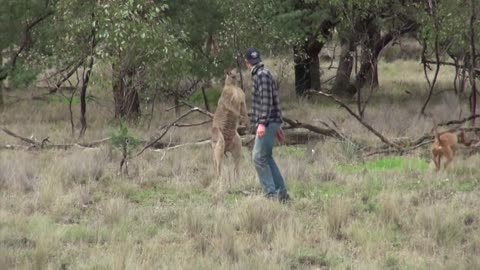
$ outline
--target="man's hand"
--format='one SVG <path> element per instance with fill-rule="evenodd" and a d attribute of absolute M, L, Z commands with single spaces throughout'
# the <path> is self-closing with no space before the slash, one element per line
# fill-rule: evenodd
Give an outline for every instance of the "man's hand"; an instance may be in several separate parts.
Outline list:
<path fill-rule="evenodd" d="M 283 130 L 281 129 L 283 128 L 280 128 L 277 130 L 276 137 L 279 143 L 282 143 L 285 139 L 285 134 Z"/>
<path fill-rule="evenodd" d="M 257 128 L 257 129 L 256 133 L 259 138 L 263 138 L 265 135 L 265 129 L 266 131 L 265 125 L 261 124 L 259 124 Z"/>

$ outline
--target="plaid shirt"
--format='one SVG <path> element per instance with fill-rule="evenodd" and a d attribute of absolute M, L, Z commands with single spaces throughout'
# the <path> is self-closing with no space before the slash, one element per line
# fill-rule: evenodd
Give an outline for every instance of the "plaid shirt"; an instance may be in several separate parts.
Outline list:
<path fill-rule="evenodd" d="M 263 64 L 259 62 L 252 70 L 253 87 L 252 90 L 253 99 L 252 114 L 251 122 L 254 124 L 251 126 L 256 127 L 260 124 L 264 124 L 266 126 L 271 122 L 278 123 L 282 123 L 282 115 L 277 84 L 269 70 L 265 69 Z"/>

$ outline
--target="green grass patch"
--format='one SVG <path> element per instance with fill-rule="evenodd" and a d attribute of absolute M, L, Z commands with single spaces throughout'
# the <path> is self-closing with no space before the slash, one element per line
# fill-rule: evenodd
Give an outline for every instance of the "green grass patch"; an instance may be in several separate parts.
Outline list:
<path fill-rule="evenodd" d="M 342 195 L 347 192 L 345 186 L 339 184 L 334 182 L 329 182 L 318 184 L 304 183 L 300 183 L 292 183 L 289 188 L 289 192 L 292 193 L 294 198 L 305 198 L 317 201 L 324 199 L 328 199 L 333 197 Z"/>
<path fill-rule="evenodd" d="M 470 192 L 475 190 L 476 189 L 480 186 L 480 180 L 478 179 L 474 179 L 476 180 L 467 180 L 455 182 L 455 188 L 457 191 L 464 192 Z"/>
<path fill-rule="evenodd" d="M 375 172 L 398 171 L 426 171 L 428 168 L 428 163 L 421 159 L 414 158 L 398 157 L 391 157 L 383 159 L 369 161 L 364 164 L 358 165 L 343 165 L 339 166 L 339 171 L 346 173 L 359 173 L 364 171 Z"/>
<path fill-rule="evenodd" d="M 90 243 L 105 242 L 108 238 L 108 232 L 104 229 L 99 229 L 95 230 L 84 225 L 75 224 L 77 225 L 70 225 L 66 228 L 62 238 L 63 241 L 73 243 L 80 243 L 78 242 Z"/>
<path fill-rule="evenodd" d="M 280 147 L 274 148 L 274 152 L 275 150 L 277 155 L 281 157 L 303 157 L 305 154 L 305 149 L 304 147 L 288 146 L 282 146 L 284 147 Z"/>

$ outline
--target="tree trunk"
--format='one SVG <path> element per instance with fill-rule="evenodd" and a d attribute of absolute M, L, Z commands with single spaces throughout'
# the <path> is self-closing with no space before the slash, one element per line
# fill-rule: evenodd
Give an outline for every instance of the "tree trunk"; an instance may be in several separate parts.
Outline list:
<path fill-rule="evenodd" d="M 313 89 L 317 90 L 321 90 L 321 83 L 320 76 L 321 78 L 320 67 L 319 54 L 324 44 L 318 41 L 315 37 L 311 37 L 309 42 L 306 45 L 306 49 L 308 57 L 310 61 L 309 63 L 309 67 L 311 83 L 310 88 Z"/>
<path fill-rule="evenodd" d="M 80 119 L 81 129 L 79 135 L 81 139 L 84 135 L 87 128 L 86 113 L 86 94 L 94 61 L 93 56 L 90 56 L 89 62 L 87 67 L 86 68 L 85 76 L 81 79 L 83 79 L 80 95 L 80 110 L 81 108 Z"/>
<path fill-rule="evenodd" d="M 349 96 L 355 94 L 356 91 L 354 86 L 350 81 L 350 77 L 352 72 L 353 66 L 353 62 L 354 43 L 352 39 L 341 39 L 341 53 L 339 61 L 339 67 L 338 67 L 333 87 L 332 88 L 332 93 L 337 96 Z"/>
<path fill-rule="evenodd" d="M 179 117 L 181 112 L 180 107 L 180 98 L 178 93 L 176 92 L 175 92 L 174 96 L 175 116 L 178 117 Z"/>
<path fill-rule="evenodd" d="M 371 65 L 371 67 L 367 74 L 365 74 L 365 84 L 370 87 L 374 88 L 378 87 L 378 55 L 381 50 L 376 54 L 375 49 L 376 44 L 381 38 L 380 30 L 373 20 L 372 20 L 367 23 L 366 30 L 367 33 L 365 41 L 363 44 L 362 53 L 362 64 Z"/>
<path fill-rule="evenodd" d="M 3 81 L 0 81 L 0 113 L 3 112 L 5 104 L 4 106 L 3 88 Z"/>
<path fill-rule="evenodd" d="M 205 90 L 205 85 L 202 85 L 201 89 L 204 102 L 206 111 L 210 112 L 210 109 L 208 100 Z"/>
<path fill-rule="evenodd" d="M 476 67 L 477 57 L 475 43 L 475 31 L 474 27 L 476 20 L 477 22 L 476 15 L 475 0 L 471 0 L 471 5 L 472 9 L 470 24 L 470 35 L 471 55 L 470 78 L 472 87 L 471 106 L 471 110 L 472 116 L 476 114 L 477 100 L 477 96 L 476 75 L 476 71 L 475 73 Z M 475 119 L 472 119 L 472 126 L 475 126 Z"/>
<path fill-rule="evenodd" d="M 128 70 L 127 71 L 123 70 L 112 64 L 113 76 L 112 81 L 114 99 L 115 105 L 115 118 L 124 118 L 133 119 L 139 117 L 141 113 L 140 108 L 140 104 L 139 97 L 138 93 L 133 84 L 134 76 L 135 72 L 134 69 Z"/>
<path fill-rule="evenodd" d="M 374 42 L 371 51 L 371 56 L 367 57 L 372 61 L 364 62 L 362 64 L 359 73 L 356 75 L 355 86 L 356 89 L 360 89 L 364 87 L 369 81 L 369 77 L 372 82 L 376 82 L 378 86 L 378 73 L 377 69 L 378 57 L 383 48 L 387 46 L 394 38 L 393 33 L 388 33 Z"/>
<path fill-rule="evenodd" d="M 294 46 L 293 50 L 294 52 L 295 74 L 295 87 L 297 96 L 304 96 L 307 91 L 311 89 L 321 90 L 320 67 L 319 54 L 324 44 L 318 41 L 315 36 L 310 36 L 308 41 L 301 46 Z"/>
<path fill-rule="evenodd" d="M 294 55 L 294 59 L 295 67 L 294 65 L 295 75 L 295 85 L 296 95 L 300 97 L 305 95 L 308 90 L 311 89 L 311 81 L 310 64 L 309 66 L 310 60 L 308 56 L 303 49 L 295 45 L 293 49 Z"/>

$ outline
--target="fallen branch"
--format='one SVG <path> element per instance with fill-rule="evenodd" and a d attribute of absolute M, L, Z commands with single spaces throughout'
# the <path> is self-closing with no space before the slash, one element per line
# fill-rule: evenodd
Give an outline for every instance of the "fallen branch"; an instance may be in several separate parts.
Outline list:
<path fill-rule="evenodd" d="M 319 140 L 321 137 L 315 134 L 304 132 L 289 132 L 285 134 L 286 136 L 285 140 L 281 145 L 293 145 L 304 144 L 308 141 L 315 139 Z M 211 143 L 211 139 L 201 140 L 202 141 L 184 143 L 170 146 L 167 145 L 164 147 L 154 149 L 153 151 L 157 152 L 161 152 L 181 148 L 193 146 L 198 146 L 207 145 Z M 242 146 L 246 146 L 250 145 L 255 137 L 255 135 L 249 134 L 248 135 L 244 135 L 240 137 L 242 141 Z"/>
<path fill-rule="evenodd" d="M 332 129 L 325 129 L 309 124 L 305 123 L 285 117 L 283 117 L 282 120 L 290 126 L 285 128 L 286 129 L 301 128 L 306 129 L 315 133 L 330 137 L 340 138 L 341 140 L 342 136 Z M 182 105 L 192 108 L 197 108 L 199 112 L 203 114 L 212 118 L 213 118 L 214 114 L 212 113 L 192 105 L 184 101 L 180 101 Z M 245 128 L 240 127 L 239 129 L 239 133 L 242 134 L 245 132 Z"/>
<path fill-rule="evenodd" d="M 32 145 L 39 146 L 41 145 L 41 143 L 36 141 L 19 135 L 5 128 L 1 127 L 0 128 L 0 129 L 6 133 L 7 134 L 15 138 L 19 139 Z"/>
<path fill-rule="evenodd" d="M 67 144 L 46 144 L 49 143 L 49 137 L 47 137 L 40 142 L 25 137 L 17 134 L 6 128 L 0 127 L 0 130 L 13 137 L 20 140 L 28 143 L 29 145 L 28 149 L 36 148 L 47 149 L 63 149 L 65 150 L 76 146 L 86 148 L 94 148 L 104 143 L 108 142 L 112 138 L 108 137 L 90 142 L 79 143 Z M 1 149 L 13 149 L 18 148 L 21 146 L 11 145 L 0 146 Z"/>
<path fill-rule="evenodd" d="M 441 123 L 437 126 L 445 126 L 457 124 L 462 124 L 469 121 L 480 117 L 480 114 L 476 114 L 459 120 L 453 120 L 443 123 Z"/>
<path fill-rule="evenodd" d="M 204 140 L 204 141 L 188 143 L 180 144 L 168 147 L 152 150 L 156 152 L 162 151 L 165 151 L 172 150 L 185 147 L 192 146 L 197 146 L 209 144 L 211 143 L 211 140 Z"/>
<path fill-rule="evenodd" d="M 286 117 L 283 117 L 283 121 L 290 125 L 290 128 L 301 128 L 306 129 L 315 133 L 330 137 L 332 137 L 342 139 L 342 137 L 339 133 L 332 129 L 325 129 L 305 123 L 299 122 L 298 120 L 294 120 Z"/>
<path fill-rule="evenodd" d="M 403 149 L 398 145 L 391 142 L 372 127 L 364 121 L 344 103 L 339 100 L 332 95 L 325 93 L 321 91 L 309 91 L 309 92 L 321 95 L 329 98 L 333 100 L 342 107 L 344 108 L 353 116 L 365 127 L 374 134 L 383 142 L 388 145 L 400 151 Z"/>
<path fill-rule="evenodd" d="M 412 151 L 417 149 L 425 145 L 430 145 L 434 141 L 434 137 L 432 133 L 427 133 L 422 136 L 416 140 L 411 143 L 407 143 L 408 147 L 402 148 L 401 150 L 384 147 L 375 149 L 375 150 L 364 155 L 364 157 L 368 157 L 379 154 L 403 153 Z M 480 128 L 471 127 L 469 128 L 462 128 L 463 131 L 470 132 L 476 132 L 480 131 Z M 447 132 L 454 132 L 460 130 L 457 128 L 452 128 L 444 131 L 440 132 L 440 134 Z M 459 121 L 465 120 L 465 122 L 469 120 L 464 119 Z M 456 121 L 449 121 L 454 123 Z M 474 147 L 469 147 L 472 148 Z"/>
<path fill-rule="evenodd" d="M 194 112 L 200 112 L 203 110 L 197 107 L 195 107 L 191 109 L 183 114 L 171 123 L 166 126 L 165 127 L 163 133 L 158 137 L 149 143 L 144 146 L 135 156 L 136 157 L 137 157 L 143 153 L 146 149 L 150 147 L 156 143 L 161 139 L 164 137 L 171 127 L 175 126 L 176 123 L 190 114 Z"/>
<path fill-rule="evenodd" d="M 178 127 L 189 127 L 198 126 L 210 123 L 213 121 L 211 120 L 207 120 L 202 122 L 197 123 L 187 124 L 176 124 L 173 126 Z"/>

